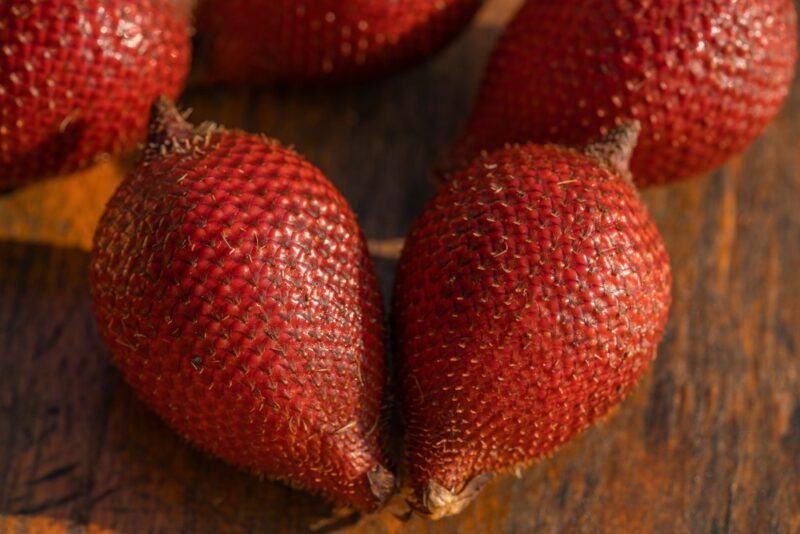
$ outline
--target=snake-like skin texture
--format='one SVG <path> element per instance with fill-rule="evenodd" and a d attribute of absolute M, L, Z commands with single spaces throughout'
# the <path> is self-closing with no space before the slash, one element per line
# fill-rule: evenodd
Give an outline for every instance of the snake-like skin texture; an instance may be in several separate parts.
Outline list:
<path fill-rule="evenodd" d="M 438 50 L 455 37 L 471 18 L 484 0 L 201 0 L 198 13 L 198 27 L 201 38 L 201 58 L 208 82 L 256 82 L 318 80 L 345 80 L 386 73 L 420 60 Z"/>
<path fill-rule="evenodd" d="M 366 511 L 378 507 L 392 490 L 392 475 L 383 467 L 381 410 L 386 378 L 382 307 L 373 267 L 354 216 L 343 197 L 319 171 L 295 153 L 268 139 L 206 124 L 194 130 L 162 101 L 145 156 L 113 196 L 99 224 L 89 273 L 97 322 L 117 366 L 140 398 L 180 434 L 203 449 L 231 463 Z"/>
<path fill-rule="evenodd" d="M 501 38 L 494 51 L 465 134 L 449 158 L 444 170 L 461 169 L 482 150 L 493 150 L 509 142 L 582 144 L 627 119 L 638 119 L 644 128 L 631 166 L 637 185 L 646 186 L 691 177 L 711 170 L 747 147 L 776 115 L 789 90 L 797 56 L 796 13 L 793 0 L 668 0 L 655 2 L 591 0 L 562 1 L 528 0 Z"/>
<path fill-rule="evenodd" d="M 412 226 L 399 265 L 394 296 L 393 322 L 410 479 L 420 509 L 435 516 L 442 511 L 431 509 L 432 489 L 439 486 L 456 495 L 484 474 L 519 468 L 550 452 L 601 417 L 627 395 L 653 359 L 666 322 L 670 300 L 670 264 L 660 235 L 632 185 L 587 156 L 557 146 L 510 146 L 481 159 L 446 183 Z"/>
<path fill-rule="evenodd" d="M 177 96 L 189 67 L 190 50 L 188 0 L 8 0 L 0 2 L 0 189 L 8 189 L 54 174 L 73 171 L 91 164 L 98 156 L 130 150 L 145 137 L 149 107 L 158 95 Z"/>

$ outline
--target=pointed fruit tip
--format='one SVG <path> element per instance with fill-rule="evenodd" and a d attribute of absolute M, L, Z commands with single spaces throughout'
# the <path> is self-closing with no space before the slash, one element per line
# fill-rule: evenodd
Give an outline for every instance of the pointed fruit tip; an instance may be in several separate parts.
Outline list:
<path fill-rule="evenodd" d="M 602 137 L 583 148 L 582 152 L 597 159 L 611 171 L 632 182 L 630 164 L 641 130 L 641 123 L 637 120 L 627 120 Z"/>
<path fill-rule="evenodd" d="M 389 471 L 380 465 L 376 465 L 372 470 L 367 473 L 367 477 L 372 494 L 373 494 L 381 507 L 394 492 L 396 480 L 394 475 Z"/>
<path fill-rule="evenodd" d="M 423 509 L 421 513 L 428 519 L 435 520 L 460 513 L 475 499 L 482 489 L 493 477 L 489 472 L 472 478 L 461 491 L 455 493 L 431 479 L 426 486 L 422 498 Z"/>
<path fill-rule="evenodd" d="M 183 114 L 179 111 L 173 102 L 164 96 L 159 96 L 154 101 L 151 108 L 147 142 L 148 146 L 153 147 L 160 147 L 167 144 L 170 144 L 173 140 L 185 138 L 192 135 L 194 128 L 185 118 Z"/>

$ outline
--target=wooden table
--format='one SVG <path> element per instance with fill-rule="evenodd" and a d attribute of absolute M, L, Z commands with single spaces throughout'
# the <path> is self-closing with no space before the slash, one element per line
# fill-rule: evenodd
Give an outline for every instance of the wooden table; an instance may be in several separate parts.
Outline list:
<path fill-rule="evenodd" d="M 800 520 L 800 82 L 778 119 L 747 153 L 707 178 L 643 193 L 670 248 L 674 273 L 674 306 L 659 357 L 633 396 L 611 418 L 523 474 L 493 483 L 463 515 L 433 524 L 416 518 L 404 523 L 388 512 L 363 519 L 354 529 L 368 532 L 687 531 L 799 532 Z M 136 401 L 113 369 L 93 323 L 86 283 L 87 252 L 93 227 L 103 203 L 120 179 L 121 164 L 110 162 L 78 175 L 58 178 L 0 198 L 0 532 L 91 530 L 195 532 L 301 530 L 330 512 L 322 500 L 241 473 L 190 448 Z M 195 108 L 194 120 L 207 119 L 269 134 L 294 145 L 335 182 L 353 205 L 369 238 L 401 237 L 434 190 L 428 176 L 429 164 L 447 148 L 465 119 L 486 55 L 501 23 L 519 0 L 491 1 L 469 33 L 432 62 L 390 79 L 352 87 L 301 89 L 188 91 L 182 102 Z M 377 261 L 386 292 L 392 281 L 393 261 Z"/>

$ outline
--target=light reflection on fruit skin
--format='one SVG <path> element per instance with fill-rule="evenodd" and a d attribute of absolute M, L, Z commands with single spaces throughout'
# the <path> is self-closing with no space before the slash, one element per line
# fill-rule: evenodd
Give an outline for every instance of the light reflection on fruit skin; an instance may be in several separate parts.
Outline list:
<path fill-rule="evenodd" d="M 189 3 L 182 0 L 117 0 L 96 2 L 84 0 L 45 2 L 37 0 L 17 0 L 0 3 L 0 157 L 0 188 L 15 188 L 61 173 L 70 173 L 89 167 L 105 154 L 122 155 L 144 140 L 148 111 L 153 98 L 162 94 L 175 98 L 180 92 L 190 65 L 190 36 Z"/>

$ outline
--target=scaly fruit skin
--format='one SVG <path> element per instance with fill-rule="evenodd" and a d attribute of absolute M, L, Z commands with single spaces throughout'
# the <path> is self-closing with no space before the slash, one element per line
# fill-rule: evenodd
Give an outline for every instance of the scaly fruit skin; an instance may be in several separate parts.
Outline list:
<path fill-rule="evenodd" d="M 257 83 L 281 81 L 346 80 L 386 73 L 420 60 L 444 46 L 465 26 L 484 0 L 307 0 L 201 0 L 197 17 L 208 80 L 212 82 Z"/>
<path fill-rule="evenodd" d="M 774 117 L 789 90 L 797 55 L 796 14 L 792 0 L 755 0 L 751 1 L 705 0 L 650 2 L 613 2 L 597 0 L 566 2 L 528 0 L 501 38 L 494 51 L 466 131 L 446 162 L 444 172 L 465 168 L 480 151 L 501 148 L 505 143 L 544 142 L 579 145 L 631 118 L 641 120 L 643 131 L 631 165 L 638 186 L 647 186 L 691 177 L 711 170 L 748 146 Z"/>
<path fill-rule="evenodd" d="M 415 495 L 415 506 L 434 519 L 460 511 L 491 474 L 521 467 L 552 451 L 608 412 L 630 391 L 653 358 L 666 322 L 670 300 L 669 262 L 661 237 L 632 185 L 592 157 L 564 147 L 527 145 L 504 148 L 478 160 L 443 186 L 413 225 L 400 260 L 394 296 L 394 329 L 410 483 Z"/>
<path fill-rule="evenodd" d="M 189 67 L 190 47 L 189 5 L 187 0 L 16 0 L 0 3 L 0 169 L 0 189 L 8 189 L 54 174 L 73 171 L 91 164 L 98 156 L 130 150 L 145 137 L 149 109 L 155 97 L 162 94 L 177 96 Z"/>
<path fill-rule="evenodd" d="M 381 298 L 363 238 L 349 205 L 319 170 L 272 140 L 205 124 L 194 130 L 164 100 L 159 102 L 146 155 L 111 199 L 97 229 L 90 269 L 92 295 L 98 324 L 115 362 L 137 394 L 174 429 L 199 447 L 235 465 L 285 481 L 298 488 L 321 494 L 340 504 L 372 511 L 388 497 L 393 484 L 379 440 L 383 432 L 379 423 L 386 376 Z"/>

